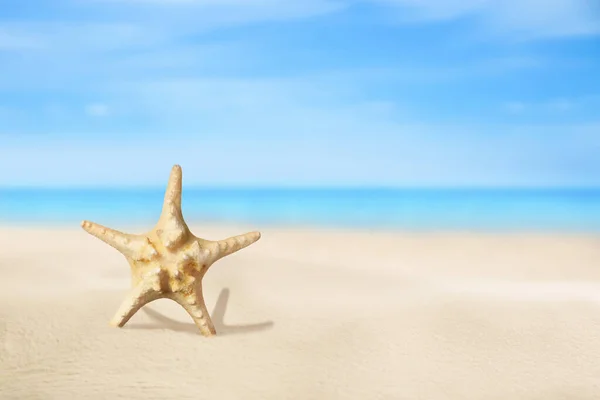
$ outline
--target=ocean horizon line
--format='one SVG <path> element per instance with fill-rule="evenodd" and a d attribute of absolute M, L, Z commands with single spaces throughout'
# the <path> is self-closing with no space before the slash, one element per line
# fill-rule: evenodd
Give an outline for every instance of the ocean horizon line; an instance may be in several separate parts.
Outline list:
<path fill-rule="evenodd" d="M 186 216 L 193 220 L 211 220 L 217 223 L 230 222 L 287 225 L 378 227 L 391 227 L 403 229 L 499 230 L 512 229 L 600 231 L 600 188 L 498 188 L 456 187 L 452 188 L 362 187 L 214 187 L 189 185 L 183 189 L 183 205 Z M 164 197 L 165 187 L 152 185 L 144 187 L 130 187 L 44 188 L 34 187 L 9 189 L 0 187 L 0 222 L 51 222 L 74 222 L 85 219 L 115 221 L 126 219 L 132 222 L 151 221 L 158 217 Z"/>

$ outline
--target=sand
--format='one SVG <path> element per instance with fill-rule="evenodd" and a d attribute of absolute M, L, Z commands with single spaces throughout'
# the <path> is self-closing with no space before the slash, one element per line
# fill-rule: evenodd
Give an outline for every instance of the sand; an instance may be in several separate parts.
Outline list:
<path fill-rule="evenodd" d="M 205 296 L 219 335 L 204 339 L 182 308 L 167 299 L 148 304 L 121 329 L 107 325 L 129 287 L 129 267 L 120 253 L 77 228 L 22 228 L 0 227 L 0 399 L 263 399 L 375 399 L 596 400 L 600 398 L 600 236 L 544 234 L 409 233 L 268 228 L 259 242 L 214 264 L 204 280 Z M 216 240 L 255 228 L 191 226 L 193 233 Z"/>

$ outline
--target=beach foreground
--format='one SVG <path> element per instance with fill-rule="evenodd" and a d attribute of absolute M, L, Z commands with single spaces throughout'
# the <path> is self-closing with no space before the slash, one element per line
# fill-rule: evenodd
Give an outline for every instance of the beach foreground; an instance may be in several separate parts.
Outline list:
<path fill-rule="evenodd" d="M 107 325 L 130 287 L 129 265 L 121 254 L 77 228 L 0 228 L 0 278 L 3 284 L 0 296 L 0 399 L 304 399 L 470 399 L 501 400 L 600 399 L 600 235 L 435 233 L 404 233 L 309 229 L 267 229 L 259 242 L 214 264 L 204 279 L 204 293 L 218 336 L 205 339 L 182 308 L 170 300 L 159 300 L 144 307 L 121 329 Z M 219 239 L 252 230 L 257 227 L 211 227 L 190 225 L 191 231 L 202 238 Z M 134 234 L 142 231 L 114 227 Z"/>

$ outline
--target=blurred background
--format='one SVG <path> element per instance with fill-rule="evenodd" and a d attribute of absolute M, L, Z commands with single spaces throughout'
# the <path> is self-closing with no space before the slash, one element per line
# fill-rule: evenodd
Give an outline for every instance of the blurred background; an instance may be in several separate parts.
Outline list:
<path fill-rule="evenodd" d="M 159 215 L 163 192 L 172 164 L 181 164 L 184 174 L 184 215 L 197 220 L 424 229 L 473 229 L 600 230 L 600 2 L 580 0 L 344 0 L 58 0 L 34 2 L 3 0 L 0 6 L 0 222 L 76 224 L 79 220 L 153 222 Z"/>

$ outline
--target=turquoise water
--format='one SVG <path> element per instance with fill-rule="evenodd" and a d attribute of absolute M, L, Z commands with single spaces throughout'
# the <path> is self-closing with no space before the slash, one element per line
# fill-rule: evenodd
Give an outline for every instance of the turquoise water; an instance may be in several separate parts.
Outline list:
<path fill-rule="evenodd" d="M 572 190 L 476 190 L 388 189 L 207 189 L 184 188 L 183 209 L 186 220 L 218 222 L 247 222 L 257 226 L 269 224 L 294 224 L 345 227 L 358 227 L 404 229 L 530 230 L 591 231 L 600 232 L 600 189 Z M 83 218 L 102 223 L 120 225 L 134 223 L 154 224 L 160 214 L 164 189 L 0 189 L 0 222 L 78 224 Z"/>

